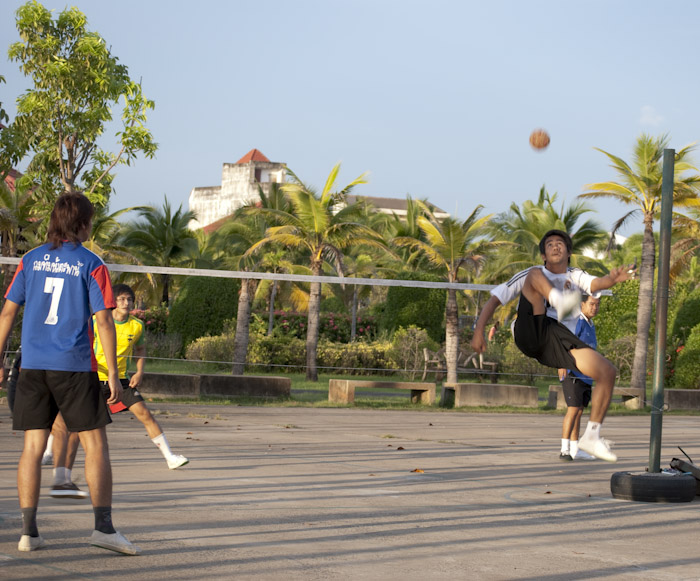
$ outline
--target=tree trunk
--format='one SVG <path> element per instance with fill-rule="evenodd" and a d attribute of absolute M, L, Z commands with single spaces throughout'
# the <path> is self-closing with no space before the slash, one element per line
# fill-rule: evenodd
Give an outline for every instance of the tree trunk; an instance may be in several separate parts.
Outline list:
<path fill-rule="evenodd" d="M 274 319 L 274 307 L 277 290 L 277 281 L 273 281 L 270 297 L 269 308 L 268 324 L 268 328 L 267 335 L 269 336 L 273 333 Z"/>
<path fill-rule="evenodd" d="M 256 280 L 243 279 L 241 282 L 241 289 L 239 295 L 237 321 L 234 342 L 232 375 L 243 375 L 245 368 L 249 339 L 249 326 L 251 305 L 250 297 L 253 296 L 257 282 Z"/>
<path fill-rule="evenodd" d="M 446 317 L 446 346 L 445 353 L 447 372 L 447 383 L 457 383 L 457 367 L 459 343 L 459 327 L 457 297 L 457 291 L 454 289 L 447 289 Z"/>
<path fill-rule="evenodd" d="M 164 305 L 169 306 L 169 276 L 170 275 L 166 274 L 161 275 L 162 287 L 162 293 L 161 304 L 166 304 Z"/>
<path fill-rule="evenodd" d="M 310 381 L 318 381 L 317 362 L 317 353 L 319 330 L 319 326 L 321 294 L 321 283 L 313 281 L 310 285 L 310 293 L 308 305 L 307 333 L 306 342 L 306 362 L 307 366 L 306 379 Z M 320 276 L 320 268 L 312 268 L 312 274 L 316 276 Z"/>
<path fill-rule="evenodd" d="M 631 388 L 646 388 L 647 364 L 647 358 L 649 338 L 653 307 L 653 293 L 655 261 L 655 242 L 653 234 L 653 215 L 645 215 L 641 263 L 640 268 L 640 277 L 637 316 L 637 331 L 633 364 L 630 384 Z"/>
<path fill-rule="evenodd" d="M 357 289 L 357 285 L 353 285 L 352 305 L 351 310 L 351 333 L 350 340 L 354 341 L 356 336 L 357 318 L 358 293 Z"/>

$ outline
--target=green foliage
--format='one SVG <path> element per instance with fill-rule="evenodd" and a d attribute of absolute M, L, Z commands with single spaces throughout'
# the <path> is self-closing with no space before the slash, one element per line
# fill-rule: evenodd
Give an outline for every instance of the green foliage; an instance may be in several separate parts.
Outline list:
<path fill-rule="evenodd" d="M 61 11 L 54 20 L 52 13 L 37 1 L 30 1 L 18 8 L 16 22 L 20 40 L 12 44 L 8 51 L 9 59 L 18 63 L 21 71 L 32 80 L 33 86 L 17 99 L 17 117 L 0 135 L 0 166 L 4 169 L 18 165 L 28 154 L 33 156 L 22 180 L 22 188 L 42 190 L 47 203 L 59 192 L 82 190 L 98 205 L 105 206 L 112 188 L 110 171 L 118 164 L 131 164 L 140 153 L 152 159 L 157 147 L 145 125 L 147 113 L 155 104 L 143 96 L 140 85 L 130 79 L 127 68 L 110 51 L 108 43 L 96 33 L 87 30 L 87 18 L 75 7 Z M 97 144 L 103 141 L 105 128 L 112 120 L 112 107 L 122 100 L 121 125 L 116 134 L 115 154 L 102 149 Z"/>
<path fill-rule="evenodd" d="M 399 327 L 394 334 L 391 344 L 391 348 L 387 354 L 389 358 L 399 369 L 408 370 L 410 378 L 414 379 L 416 371 L 423 368 L 424 358 L 424 354 L 423 349 L 425 348 L 435 351 L 439 348 L 439 344 L 431 339 L 425 330 L 412 325 L 407 328 Z"/>
<path fill-rule="evenodd" d="M 676 387 L 696 389 L 700 388 L 700 325 L 696 325 L 692 330 L 685 344 L 679 348 L 678 356 L 676 361 L 674 382 Z"/>
<path fill-rule="evenodd" d="M 341 313 L 348 314 L 348 310 L 347 306 L 341 298 L 337 296 L 330 296 L 322 299 L 320 306 L 321 313 Z"/>
<path fill-rule="evenodd" d="M 350 342 L 351 320 L 349 315 L 341 313 L 321 313 L 319 324 L 319 338 L 336 342 L 345 343 Z M 273 332 L 276 336 L 287 336 L 299 338 L 306 338 L 307 314 L 282 311 L 276 311 L 273 315 L 274 319 Z M 373 317 L 363 316 L 357 316 L 356 338 L 363 340 L 373 340 L 376 335 L 376 325 Z M 267 314 L 259 313 L 260 318 Z"/>
<path fill-rule="evenodd" d="M 191 342 L 187 347 L 185 356 L 187 360 L 192 360 L 212 362 L 232 362 L 233 358 L 233 348 L 234 346 L 233 335 L 229 334 L 223 334 L 216 336 L 206 336 L 200 337 Z"/>
<path fill-rule="evenodd" d="M 240 284 L 240 280 L 227 278 L 215 279 L 204 277 L 188 277 L 185 281 L 179 294 L 171 308 L 167 324 L 167 333 L 175 333 L 180 335 L 185 345 L 202 336 L 222 334 L 226 320 L 236 316 Z"/>
<path fill-rule="evenodd" d="M 155 334 L 162 334 L 166 333 L 169 313 L 167 308 L 164 304 L 156 307 L 151 307 L 144 310 L 140 309 L 135 309 L 130 312 L 135 317 L 143 321 L 145 326 L 146 331 Z"/>
<path fill-rule="evenodd" d="M 392 334 L 399 327 L 408 327 L 412 325 L 425 329 L 432 340 L 440 342 L 444 336 L 444 329 L 446 294 L 446 290 L 411 287 L 397 287 L 389 288 L 381 317 L 378 322 L 381 330 L 385 330 Z M 437 276 L 420 273 L 402 273 L 398 278 L 402 280 L 416 280 L 440 282 L 445 280 Z"/>
<path fill-rule="evenodd" d="M 387 356 L 392 344 L 386 342 L 355 342 L 348 344 L 333 343 L 322 339 L 318 345 L 318 366 L 328 372 L 346 373 L 352 375 L 374 375 L 384 373 L 397 368 L 396 364 Z"/>
<path fill-rule="evenodd" d="M 639 280 L 630 280 L 613 287 L 613 296 L 603 296 L 601 299 L 599 312 L 595 318 L 596 333 L 599 345 L 602 351 L 606 350 L 608 345 L 616 340 L 636 333 L 636 323 L 639 287 Z"/>
<path fill-rule="evenodd" d="M 700 324 L 700 288 L 689 293 L 678 306 L 671 327 L 671 333 L 672 337 L 677 338 L 683 342 L 689 334 L 691 330 Z"/>

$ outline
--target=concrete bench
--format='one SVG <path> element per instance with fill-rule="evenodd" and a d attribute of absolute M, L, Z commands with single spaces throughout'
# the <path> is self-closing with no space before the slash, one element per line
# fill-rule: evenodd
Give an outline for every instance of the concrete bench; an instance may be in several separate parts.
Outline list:
<path fill-rule="evenodd" d="M 538 407 L 538 391 L 537 387 L 507 384 L 461 383 L 444 383 L 442 387 L 441 405 L 448 407 L 452 401 L 454 407 L 473 406 L 484 406 L 493 407 L 497 406 Z"/>
<path fill-rule="evenodd" d="M 643 409 L 644 393 L 645 390 L 641 388 L 621 387 L 614 387 L 613 392 L 613 397 L 620 397 L 624 405 L 629 409 Z M 548 404 L 548 408 L 565 409 L 567 407 L 563 393 L 563 389 L 561 384 L 549 385 Z"/>
<path fill-rule="evenodd" d="M 231 397 L 240 396 L 274 398 L 289 398 L 291 391 L 291 379 L 287 377 L 238 375 L 222 375 L 208 374 L 186 375 L 155 373 L 144 373 L 142 385 L 139 390 L 144 397 L 189 397 L 210 396 Z"/>
<path fill-rule="evenodd" d="M 350 404 L 354 403 L 356 388 L 402 389 L 411 391 L 411 401 L 414 403 L 422 403 L 428 405 L 435 403 L 436 393 L 436 383 L 430 383 L 399 382 L 381 381 L 349 380 L 331 379 L 329 382 L 329 402 L 334 403 Z"/>
<path fill-rule="evenodd" d="M 691 410 L 700 409 L 700 390 L 696 389 L 664 389 L 664 400 L 668 410 L 678 410 L 680 409 Z"/>

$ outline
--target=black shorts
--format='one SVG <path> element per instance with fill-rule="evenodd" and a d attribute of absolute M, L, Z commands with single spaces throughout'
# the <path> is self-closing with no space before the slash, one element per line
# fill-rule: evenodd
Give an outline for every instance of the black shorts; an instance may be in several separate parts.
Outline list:
<path fill-rule="evenodd" d="M 572 407 L 584 408 L 587 407 L 591 400 L 592 390 L 592 386 L 574 375 L 568 374 L 564 379 L 562 383 L 563 392 L 567 406 Z"/>
<path fill-rule="evenodd" d="M 532 305 L 525 297 L 521 295 L 514 330 L 514 336 L 517 347 L 527 356 L 535 359 L 544 365 L 555 368 L 578 369 L 570 350 L 576 348 L 591 348 L 586 343 L 577 337 L 566 327 L 546 314 L 534 315 Z"/>
<path fill-rule="evenodd" d="M 22 369 L 19 375 L 13 413 L 13 430 L 50 429 L 59 411 L 61 412 L 69 431 L 77 432 L 98 429 L 112 422 L 100 391 L 99 380 L 96 372 L 80 372 Z"/>
<path fill-rule="evenodd" d="M 123 388 L 123 394 L 121 399 L 122 407 L 118 404 L 110 406 L 111 413 L 115 413 L 128 409 L 135 404 L 144 401 L 144 399 L 136 388 L 131 388 L 129 385 L 129 379 L 125 378 L 120 378 L 120 381 Z M 109 385 L 107 381 L 101 381 L 102 392 L 105 396 L 105 399 L 108 399 L 110 395 Z"/>

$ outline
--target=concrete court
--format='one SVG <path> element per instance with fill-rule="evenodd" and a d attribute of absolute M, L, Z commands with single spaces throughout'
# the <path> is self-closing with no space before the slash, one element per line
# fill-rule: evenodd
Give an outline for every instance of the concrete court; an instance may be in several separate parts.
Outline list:
<path fill-rule="evenodd" d="M 648 460 L 650 417 L 609 417 L 603 435 L 615 441 L 621 461 L 614 465 L 599 461 L 559 462 L 561 415 L 477 414 L 449 411 L 395 411 L 151 404 L 175 451 L 190 456 L 191 464 L 170 472 L 138 421 L 123 412 L 109 428 L 115 481 L 114 524 L 143 549 L 143 556 L 127 557 L 86 545 L 94 521 L 88 501 L 52 500 L 46 493 L 51 471 L 45 467 L 38 523 L 48 547 L 31 553 L 17 552 L 20 524 L 15 488 L 16 462 L 22 445 L 21 433 L 12 433 L 7 406 L 0 406 L 0 578 L 50 580 L 102 579 L 135 580 L 253 579 L 257 580 L 404 579 L 552 580 L 557 579 L 700 579 L 700 503 L 652 504 L 613 500 L 608 481 L 615 470 L 642 471 Z M 662 467 L 679 454 L 678 445 L 700 460 L 700 417 L 665 417 Z M 80 451 L 74 481 L 85 485 Z"/>

